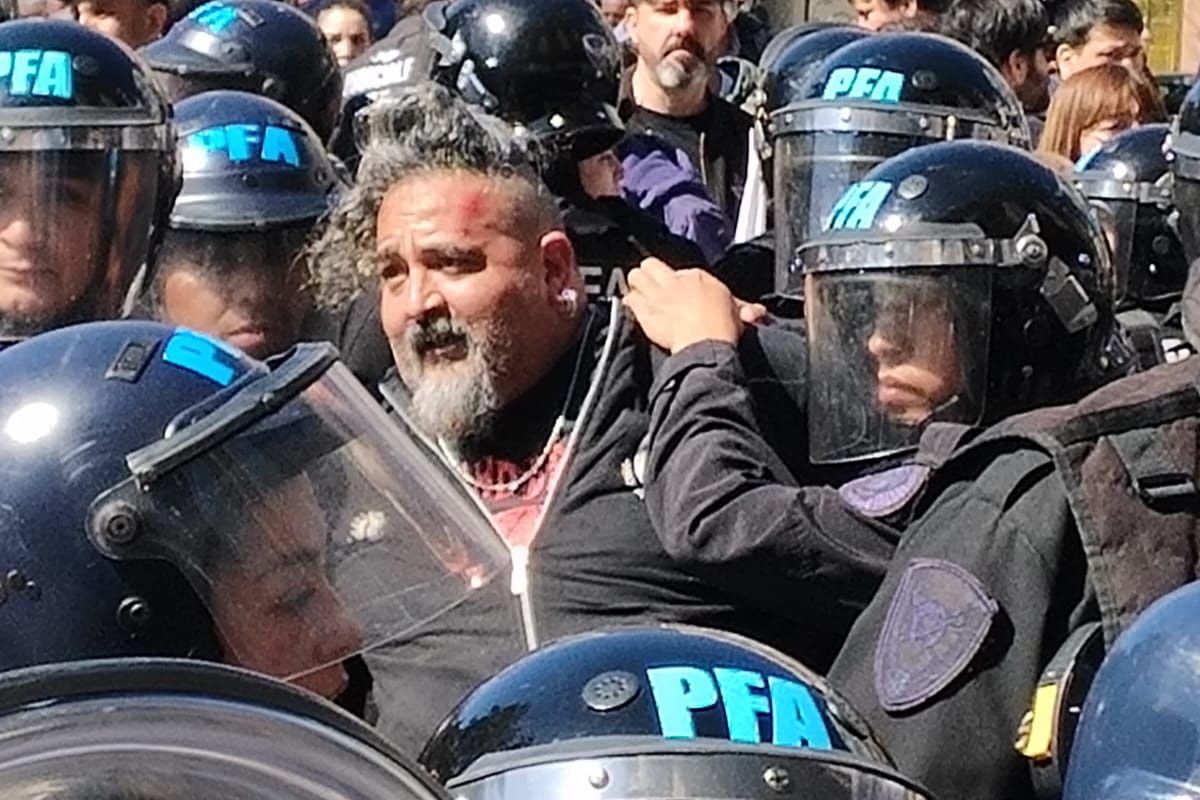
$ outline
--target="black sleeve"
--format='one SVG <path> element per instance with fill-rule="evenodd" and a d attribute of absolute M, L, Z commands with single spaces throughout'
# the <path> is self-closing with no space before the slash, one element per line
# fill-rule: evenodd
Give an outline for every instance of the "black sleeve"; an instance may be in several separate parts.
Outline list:
<path fill-rule="evenodd" d="M 773 610 L 785 603 L 806 616 L 827 614 L 848 624 L 868 601 L 894 548 L 895 533 L 856 516 L 843 504 L 835 489 L 801 486 L 762 433 L 737 349 L 725 344 L 704 341 L 670 357 L 660 367 L 652 390 L 647 465 L 646 506 L 666 552 L 686 567 L 753 604 Z"/>
<path fill-rule="evenodd" d="M 1085 563 L 1063 487 L 1047 455 L 1015 454 L 1008 462 L 1009 476 L 1001 475 L 998 467 L 946 490 L 906 534 L 878 594 L 855 624 L 830 673 L 830 681 L 865 718 L 901 772 L 929 787 L 935 797 L 981 800 L 1029 800 L 1034 796 L 1028 764 L 1014 747 L 1020 720 L 1029 706 L 1042 669 L 1068 635 L 1072 617 L 1084 600 Z M 951 562 L 972 575 L 998 607 L 981 645 L 961 667 L 947 673 L 953 680 L 911 707 L 900 710 L 885 707 L 880 676 L 903 655 L 906 644 L 918 652 L 937 654 L 937 660 L 923 662 L 922 670 L 935 670 L 957 657 L 953 615 L 942 618 L 927 615 L 917 624 L 906 627 L 905 605 L 899 597 L 905 576 L 917 560 Z"/>

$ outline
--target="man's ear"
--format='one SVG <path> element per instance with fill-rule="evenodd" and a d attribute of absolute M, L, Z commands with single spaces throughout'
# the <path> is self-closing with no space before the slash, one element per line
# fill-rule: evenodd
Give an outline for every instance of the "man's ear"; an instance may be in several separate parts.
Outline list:
<path fill-rule="evenodd" d="M 902 11 L 903 16 L 910 19 L 916 17 L 920 10 L 918 0 L 905 0 Z"/>
<path fill-rule="evenodd" d="M 156 2 L 150 4 L 147 9 L 149 24 L 150 42 L 162 37 L 166 27 L 169 13 L 168 4 Z"/>
<path fill-rule="evenodd" d="M 1011 87 L 1021 87 L 1026 81 L 1032 68 L 1031 61 L 1034 56 L 1015 50 L 1008 55 L 1000 66 L 1000 70 Z"/>
<path fill-rule="evenodd" d="M 539 247 L 544 268 L 544 278 L 549 296 L 558 297 L 564 290 L 569 288 L 578 291 L 583 282 L 578 270 L 573 247 L 565 232 L 558 230 L 552 230 L 543 235 L 539 241 Z"/>

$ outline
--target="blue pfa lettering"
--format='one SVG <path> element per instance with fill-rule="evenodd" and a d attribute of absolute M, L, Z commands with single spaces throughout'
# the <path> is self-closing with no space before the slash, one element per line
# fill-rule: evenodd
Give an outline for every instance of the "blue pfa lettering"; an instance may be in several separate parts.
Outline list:
<path fill-rule="evenodd" d="M 902 73 L 871 67 L 842 67 L 832 70 L 826 82 L 823 94 L 823 99 L 861 99 L 893 104 L 900 102 L 905 79 Z"/>
<path fill-rule="evenodd" d="M 0 51 L 0 79 L 6 83 L 8 92 L 11 96 L 54 97 L 68 100 L 74 97 L 72 59 L 69 53 L 61 51 L 34 49 L 23 49 L 15 51 Z"/>
<path fill-rule="evenodd" d="M 196 9 L 187 16 L 216 34 L 221 32 L 237 21 L 238 17 L 237 9 L 222 2 L 209 2 Z"/>
<path fill-rule="evenodd" d="M 272 125 L 261 125 L 250 123 L 239 123 L 211 127 L 196 132 L 188 136 L 188 146 L 211 152 L 223 153 L 231 162 L 242 162 L 256 160 L 271 163 L 281 163 L 296 167 L 302 166 L 299 151 L 294 133 L 288 129 Z"/>
<path fill-rule="evenodd" d="M 891 183 L 879 181 L 863 181 L 850 186 L 837 202 L 831 214 L 826 230 L 856 229 L 861 230 L 871 228 L 883 204 L 890 194 L 892 187 Z"/>
<path fill-rule="evenodd" d="M 171 336 L 163 350 L 163 361 L 207 378 L 223 386 L 228 386 L 234 379 L 236 372 L 235 365 L 238 361 L 237 352 L 222 343 L 190 330 L 180 328 Z"/>
<path fill-rule="evenodd" d="M 665 738 L 690 739 L 697 737 L 696 713 L 721 706 L 730 740 L 745 743 L 762 743 L 760 720 L 770 720 L 770 745 L 827 749 L 833 745 L 823 717 L 809 688 L 802 683 L 749 670 L 721 667 L 669 666 L 648 669 L 647 674 L 662 733 Z"/>

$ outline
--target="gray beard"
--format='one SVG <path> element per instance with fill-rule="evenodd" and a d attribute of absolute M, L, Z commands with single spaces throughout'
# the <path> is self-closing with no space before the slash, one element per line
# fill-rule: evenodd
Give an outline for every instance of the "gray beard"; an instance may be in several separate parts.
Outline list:
<path fill-rule="evenodd" d="M 410 337 L 405 337 L 398 348 L 397 369 L 410 392 L 411 402 L 410 410 L 416 422 L 427 434 L 440 439 L 456 450 L 462 450 L 465 442 L 486 436 L 502 403 L 496 386 L 496 376 L 502 371 L 508 346 L 493 335 L 486 335 L 482 341 L 468 334 L 467 356 L 458 361 L 434 366 L 427 364 L 412 346 Z"/>
<path fill-rule="evenodd" d="M 708 72 L 706 65 L 702 62 L 696 60 L 694 68 L 688 69 L 683 68 L 673 61 L 663 60 L 654 69 L 656 81 L 662 89 L 669 91 L 690 87 L 699 81 L 707 80 Z"/>
<path fill-rule="evenodd" d="M 426 376 L 412 389 L 411 410 L 417 423 L 429 434 L 442 440 L 456 450 L 462 450 L 464 442 L 484 436 L 488 431 L 495 414 L 501 407 L 491 370 L 483 363 L 470 363 L 470 356 L 466 362 L 453 365 L 442 374 L 435 377 Z"/>

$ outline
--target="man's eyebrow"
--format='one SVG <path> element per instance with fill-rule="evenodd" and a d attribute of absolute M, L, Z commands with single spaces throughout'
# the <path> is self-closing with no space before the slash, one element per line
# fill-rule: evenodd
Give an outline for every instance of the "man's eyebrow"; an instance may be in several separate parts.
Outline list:
<path fill-rule="evenodd" d="M 482 250 L 476 247 L 465 246 L 448 243 L 444 245 L 437 245 L 425 246 L 421 248 L 421 256 L 423 261 L 433 264 L 442 263 L 464 263 L 474 266 L 482 266 L 486 264 L 486 257 Z"/>

